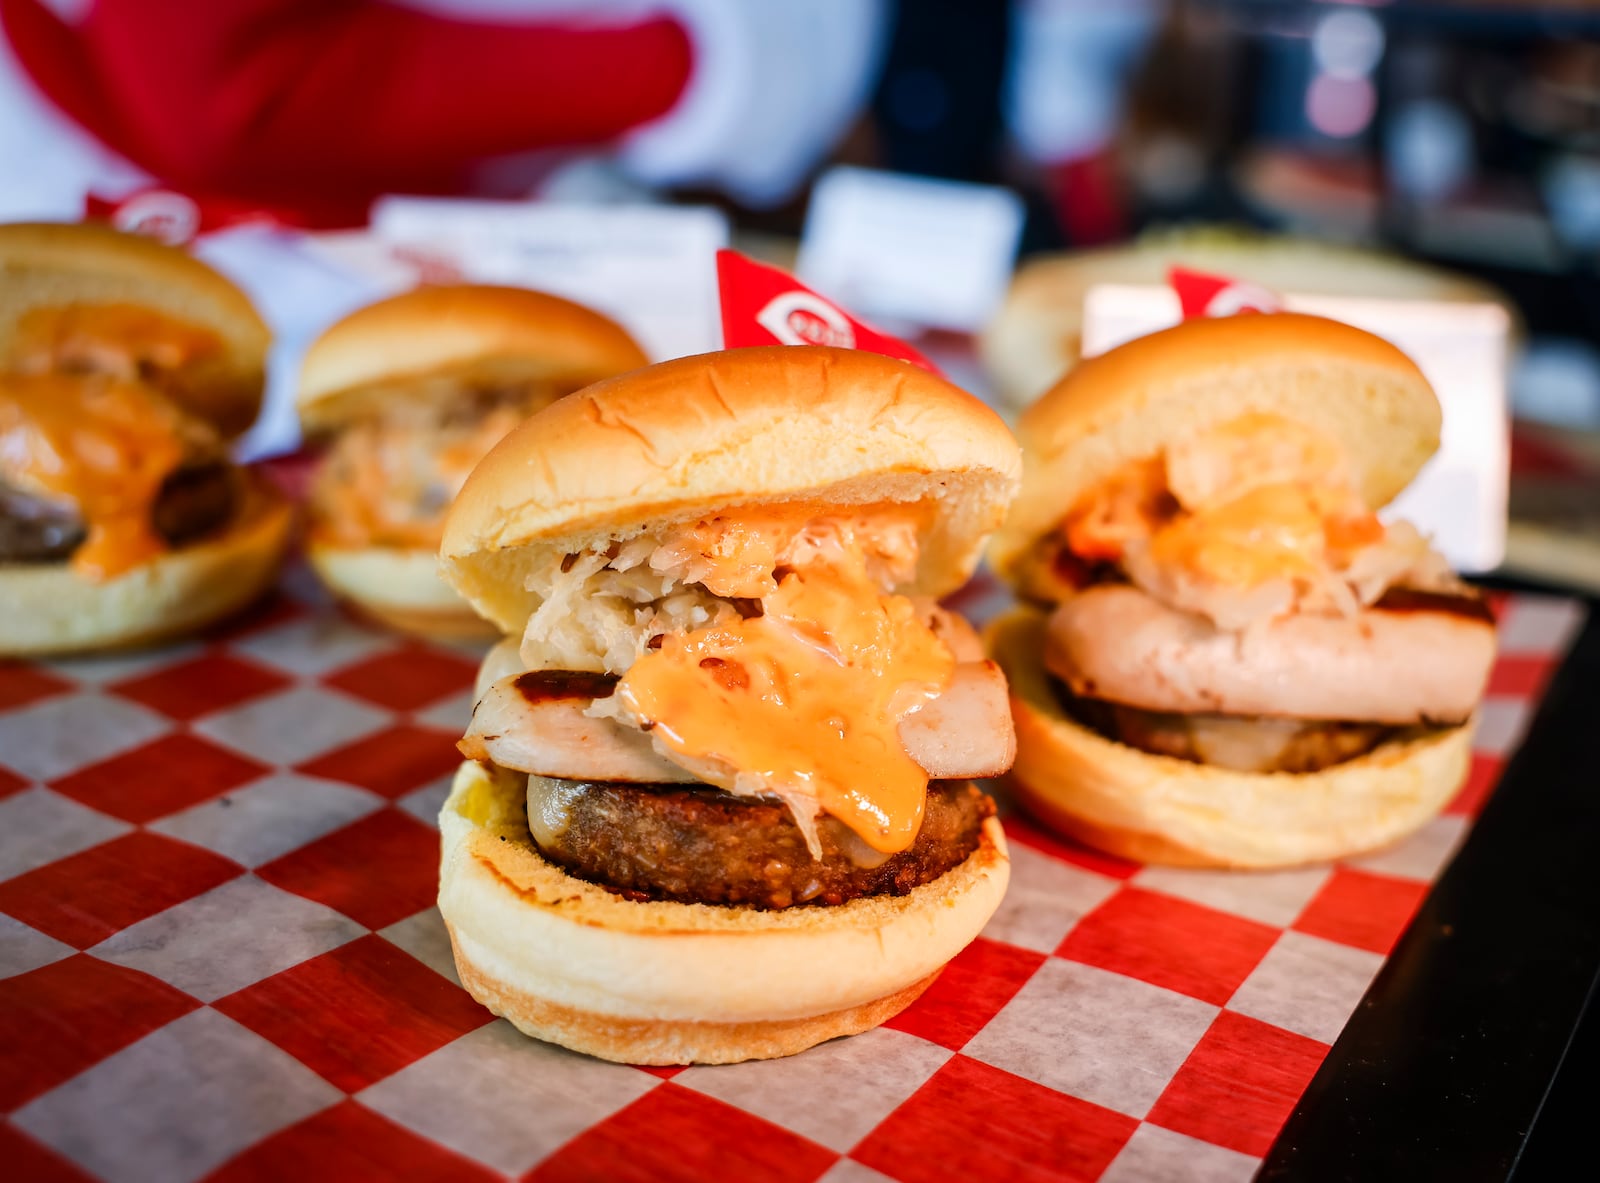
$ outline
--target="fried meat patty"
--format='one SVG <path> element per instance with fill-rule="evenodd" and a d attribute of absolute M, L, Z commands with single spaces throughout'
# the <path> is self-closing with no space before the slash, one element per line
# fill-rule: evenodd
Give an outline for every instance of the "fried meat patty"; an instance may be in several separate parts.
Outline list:
<path fill-rule="evenodd" d="M 1400 733 L 1402 729 L 1381 724 L 1325 720 L 1271 719 L 1258 717 L 1156 712 L 1075 694 L 1064 682 L 1052 676 L 1050 682 L 1064 712 L 1079 724 L 1105 738 L 1148 753 L 1245 772 L 1311 773 L 1360 757 Z"/>
<path fill-rule="evenodd" d="M 572 874 L 634 900 L 657 900 L 776 909 L 805 904 L 837 905 L 865 895 L 903 895 L 957 867 L 977 849 L 983 821 L 994 813 L 993 801 L 968 781 L 931 781 L 923 822 L 913 846 L 887 858 L 874 852 L 842 824 L 827 816 L 817 819 L 823 858 L 815 861 L 786 806 L 773 799 L 741 798 L 712 788 L 557 780 L 529 777 L 529 827 L 540 853 Z"/>

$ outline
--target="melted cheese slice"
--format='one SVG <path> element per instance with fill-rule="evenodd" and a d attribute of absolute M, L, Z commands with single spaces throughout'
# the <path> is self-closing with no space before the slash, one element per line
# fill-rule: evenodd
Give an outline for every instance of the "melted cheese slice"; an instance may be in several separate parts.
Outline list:
<path fill-rule="evenodd" d="M 49 375 L 11 378 L 0 384 L 0 479 L 31 494 L 76 504 L 87 527 L 86 541 L 72 554 L 71 567 L 80 575 L 93 580 L 109 579 L 164 552 L 165 546 L 152 524 L 152 506 L 164 482 L 185 457 L 181 415 L 163 397 L 143 386 L 105 377 Z"/>
<path fill-rule="evenodd" d="M 847 523 L 810 524 L 794 510 L 764 518 L 702 523 L 662 549 L 667 563 L 694 548 L 703 560 L 697 576 L 717 595 L 759 598 L 762 613 L 663 638 L 660 648 L 636 661 L 617 686 L 618 701 L 666 750 L 707 780 L 738 793 L 772 793 L 786 800 L 804 825 L 816 808 L 840 820 L 878 852 L 897 852 L 911 846 L 921 825 L 928 776 L 905 752 L 897 731 L 901 719 L 939 694 L 954 671 L 954 656 L 919 617 L 909 598 L 881 593 L 861 531 Z M 880 550 L 897 528 L 879 523 L 869 533 Z"/>

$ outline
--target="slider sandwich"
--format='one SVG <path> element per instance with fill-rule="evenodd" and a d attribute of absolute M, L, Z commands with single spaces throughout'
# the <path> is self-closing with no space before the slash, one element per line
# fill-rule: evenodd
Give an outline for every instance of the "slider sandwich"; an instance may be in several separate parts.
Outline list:
<path fill-rule="evenodd" d="M 1012 778 L 1021 802 L 1041 819 L 1090 844 L 1138 860 L 1200 866 L 1271 867 L 1335 858 L 1391 844 L 1432 818 L 1460 787 L 1468 767 L 1474 716 L 1494 658 L 1494 626 L 1487 606 L 1407 522 L 1382 523 L 1374 513 L 1407 486 L 1438 446 L 1441 414 L 1434 392 L 1400 350 L 1356 328 L 1307 315 L 1275 314 L 1191 321 L 1087 360 L 1044 396 L 1019 422 L 1026 469 L 1023 489 L 991 556 L 1026 606 L 995 624 L 990 643 L 1010 682 L 1020 750 Z"/>
<path fill-rule="evenodd" d="M 1516 313 L 1504 294 L 1473 278 L 1386 253 L 1290 235 L 1260 232 L 1232 225 L 1203 223 L 1152 227 L 1132 242 L 1090 249 L 1030 256 L 1018 269 L 1005 300 L 978 340 L 978 352 L 1003 404 L 1020 411 L 1060 380 L 1081 358 L 1083 319 L 1088 291 L 1098 285 L 1168 286 L 1174 266 L 1223 276 L 1273 292 L 1460 303 L 1493 303 L 1505 308 L 1515 321 Z"/>
<path fill-rule="evenodd" d="M 304 359 L 297 401 L 308 438 L 326 447 L 310 496 L 308 557 L 331 590 L 376 618 L 407 631 L 440 636 L 487 633 L 486 626 L 438 576 L 437 557 L 445 513 L 470 470 L 511 428 L 553 400 L 597 380 L 646 365 L 646 356 L 623 328 L 595 311 L 561 298 L 520 288 L 474 285 L 426 286 L 361 309 L 333 325 L 310 347 Z"/>
<path fill-rule="evenodd" d="M 0 656 L 63 653 L 144 643 L 191 631 L 247 605 L 271 583 L 286 545 L 291 517 L 287 503 L 265 483 L 230 462 L 226 445 L 257 417 L 270 333 L 244 294 L 223 276 L 179 249 L 96 225 L 13 224 L 0 226 L 0 604 Z"/>
<path fill-rule="evenodd" d="M 442 811 L 441 905 L 464 985 L 527 1034 L 607 1059 L 639 1063 L 725 1062 L 779 1056 L 877 1025 L 907 1006 L 982 928 L 1004 892 L 1009 866 L 992 803 L 969 779 L 1003 772 L 1015 751 L 1003 680 L 969 626 L 935 600 L 966 581 L 1017 486 L 1019 450 L 1003 423 L 981 403 L 924 370 L 874 354 L 816 347 L 765 347 L 680 359 L 600 383 L 548 407 L 515 430 L 473 471 L 449 515 L 441 554 L 446 578 L 508 637 L 486 660 L 455 786 Z"/>

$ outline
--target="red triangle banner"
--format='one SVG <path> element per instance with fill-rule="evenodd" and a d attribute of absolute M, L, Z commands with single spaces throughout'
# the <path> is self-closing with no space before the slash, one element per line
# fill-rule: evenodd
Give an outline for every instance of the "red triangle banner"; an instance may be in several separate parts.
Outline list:
<path fill-rule="evenodd" d="M 898 358 L 935 373 L 939 372 L 925 356 L 905 342 L 874 329 L 779 268 L 756 262 L 732 250 L 721 250 L 716 254 L 724 348 L 766 345 L 824 345 L 863 350 Z"/>
<path fill-rule="evenodd" d="M 1254 312 L 1274 312 L 1282 310 L 1282 302 L 1275 293 L 1257 284 L 1175 266 L 1168 271 L 1169 284 L 1178 295 L 1184 319 L 1228 316 Z"/>

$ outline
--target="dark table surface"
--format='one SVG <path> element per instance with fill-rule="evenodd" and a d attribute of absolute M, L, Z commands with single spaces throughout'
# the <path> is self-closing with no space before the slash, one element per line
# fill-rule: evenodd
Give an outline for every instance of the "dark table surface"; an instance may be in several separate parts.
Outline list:
<path fill-rule="evenodd" d="M 1600 1096 L 1600 1004 L 1589 1005 L 1600 977 L 1600 612 L 1591 600 L 1587 625 L 1548 690 L 1532 726 L 1467 841 L 1432 891 L 1327 1058 L 1264 1162 L 1261 1180 L 1506 1179 L 1575 1178 L 1571 1164 L 1592 1159 L 1593 1098 Z"/>

